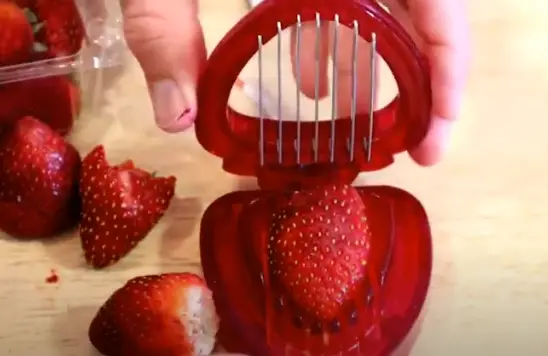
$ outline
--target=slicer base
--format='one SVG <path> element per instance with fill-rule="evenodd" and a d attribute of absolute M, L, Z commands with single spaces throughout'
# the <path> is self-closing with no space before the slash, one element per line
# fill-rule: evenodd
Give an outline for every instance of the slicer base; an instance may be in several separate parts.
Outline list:
<path fill-rule="evenodd" d="M 230 193 L 216 200 L 205 211 L 201 224 L 201 257 L 205 279 L 212 290 L 221 323 L 218 337 L 221 344 L 230 352 L 236 352 L 256 356 L 307 355 L 301 351 L 288 349 L 288 345 L 281 345 L 275 349 L 267 346 L 265 308 L 267 299 L 261 277 L 261 265 L 251 258 L 248 251 L 257 250 L 257 243 L 267 231 L 257 231 L 256 235 L 245 233 L 240 225 L 246 208 L 262 199 L 271 199 L 275 192 L 261 191 L 243 191 Z M 409 332 L 418 317 L 426 297 L 432 268 L 432 250 L 430 229 L 426 214 L 420 202 L 408 193 L 397 188 L 386 186 L 357 188 L 364 199 L 379 198 L 386 207 L 390 207 L 394 222 L 390 242 L 390 261 L 379 299 L 381 311 L 380 324 L 380 338 L 372 333 L 366 334 L 365 330 L 356 347 L 347 351 L 334 353 L 341 356 L 360 355 L 382 356 L 390 354 L 401 342 Z M 332 343 L 348 344 L 345 336 L 340 333 L 332 337 Z M 386 245 L 388 241 L 381 241 L 380 245 Z"/>

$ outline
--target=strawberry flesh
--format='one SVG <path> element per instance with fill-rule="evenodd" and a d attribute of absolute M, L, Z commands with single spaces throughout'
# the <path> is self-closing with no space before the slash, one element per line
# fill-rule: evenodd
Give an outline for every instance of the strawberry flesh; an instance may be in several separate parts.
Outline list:
<path fill-rule="evenodd" d="M 164 214 L 173 198 L 176 181 L 176 177 L 156 177 L 140 169 L 134 167 L 133 162 L 129 161 L 117 166 L 110 166 L 106 158 L 103 146 L 96 146 L 84 159 L 80 187 L 82 202 L 82 220 L 80 226 L 80 237 L 86 260 L 92 267 L 101 268 L 115 263 L 129 253 L 139 242 L 143 240 Z"/>
<path fill-rule="evenodd" d="M 7 1 L 0 1 L 0 22 L 2 30 L 0 32 L 0 66 L 4 66 L 17 64 L 25 62 L 30 57 L 33 45 L 33 33 L 32 28 L 28 22 L 25 14 L 22 9 L 15 4 Z"/>
<path fill-rule="evenodd" d="M 46 125 L 31 117 L 26 117 L 19 120 L 13 125 L 4 129 L 0 136 L 0 229 L 13 236 L 22 238 L 45 237 L 57 234 L 75 225 L 79 217 L 79 200 L 77 184 L 81 166 L 80 157 L 76 149 Z"/>
<path fill-rule="evenodd" d="M 97 313 L 89 328 L 89 339 L 99 352 L 107 356 L 171 356 L 210 355 L 215 343 L 215 337 L 218 327 L 218 322 L 211 294 L 201 277 L 188 273 L 171 273 L 138 277 L 130 280 L 110 297 Z"/>

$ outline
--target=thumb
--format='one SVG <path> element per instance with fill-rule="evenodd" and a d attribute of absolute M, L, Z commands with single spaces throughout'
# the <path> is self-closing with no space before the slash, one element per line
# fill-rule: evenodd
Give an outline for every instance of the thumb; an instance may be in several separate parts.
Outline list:
<path fill-rule="evenodd" d="M 191 126 L 196 116 L 197 105 L 196 88 L 199 73 L 206 60 L 206 51 L 203 34 L 197 15 L 197 0 L 121 0 L 124 19 L 124 30 L 128 45 L 143 69 L 150 93 L 157 125 L 166 132 L 179 132 Z"/>
<path fill-rule="evenodd" d="M 410 151 L 411 157 L 418 163 L 422 165 L 432 165 L 440 161 L 448 147 L 450 136 L 454 123 L 458 116 L 460 106 L 463 97 L 468 70 L 470 50 L 469 35 L 465 7 L 465 1 L 457 0 L 392 0 L 388 1 L 392 15 L 400 21 L 421 45 L 423 52 L 428 56 L 431 74 L 432 102 L 431 123 L 427 134 L 419 146 Z"/>

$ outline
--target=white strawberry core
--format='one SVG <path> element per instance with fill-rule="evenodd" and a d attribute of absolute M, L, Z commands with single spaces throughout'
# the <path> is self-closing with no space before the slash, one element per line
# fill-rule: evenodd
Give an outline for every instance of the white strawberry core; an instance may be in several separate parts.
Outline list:
<path fill-rule="evenodd" d="M 182 307 L 179 312 L 181 322 L 184 326 L 187 338 L 194 347 L 192 355 L 201 356 L 210 355 L 215 347 L 216 339 L 216 335 L 218 331 L 219 325 L 218 317 L 215 310 L 215 306 L 210 291 L 201 286 L 194 286 L 188 288 L 184 295 L 185 299 Z"/>

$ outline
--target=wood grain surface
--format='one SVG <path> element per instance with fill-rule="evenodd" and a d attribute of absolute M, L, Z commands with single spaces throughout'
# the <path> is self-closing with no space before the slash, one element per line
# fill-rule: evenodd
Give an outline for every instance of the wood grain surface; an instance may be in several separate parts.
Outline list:
<path fill-rule="evenodd" d="M 360 178 L 363 182 L 391 184 L 407 189 L 422 201 L 430 216 L 434 236 L 435 260 L 431 291 L 411 354 L 419 356 L 455 355 L 540 356 L 548 353 L 548 130 L 548 3 L 543 0 L 468 1 L 473 40 L 473 60 L 470 80 L 461 118 L 453 138 L 450 153 L 440 165 L 427 170 L 416 166 L 404 155 L 389 169 Z M 253 187 L 253 182 L 228 175 L 221 170 L 220 161 L 197 145 L 193 130 L 177 135 L 167 135 L 154 127 L 151 108 L 141 72 L 131 59 L 119 73 L 103 73 L 102 81 L 106 88 L 99 98 L 89 94 L 97 108 L 83 113 L 72 139 L 83 153 L 99 142 L 105 144 L 110 159 L 115 163 L 132 156 L 141 166 L 178 177 L 177 197 L 167 215 L 144 242 L 125 259 L 114 267 L 98 272 L 85 268 L 77 234 L 69 234 L 54 241 L 21 243 L 0 235 L 0 355 L 79 356 L 96 355 L 87 339 L 87 326 L 100 304 L 127 279 L 142 274 L 173 271 L 200 271 L 198 243 L 198 224 L 204 208 L 220 195 L 233 190 Z M 241 0 L 226 0 L 218 7 L 218 0 L 205 0 L 200 11 L 210 49 L 247 9 Z M 53 284 L 45 283 L 52 268 L 60 280 Z M 87 89 L 98 79 L 88 78 Z"/>

